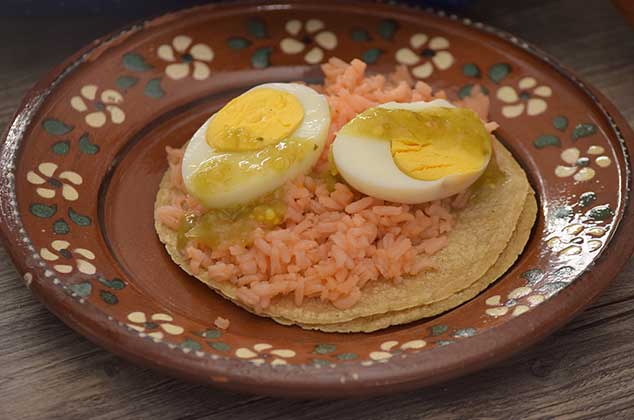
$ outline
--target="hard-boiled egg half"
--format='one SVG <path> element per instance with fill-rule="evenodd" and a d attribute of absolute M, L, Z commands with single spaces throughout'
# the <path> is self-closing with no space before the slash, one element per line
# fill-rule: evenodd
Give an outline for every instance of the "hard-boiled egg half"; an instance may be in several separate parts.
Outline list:
<path fill-rule="evenodd" d="M 478 116 L 471 110 L 455 107 L 445 100 L 438 99 L 428 102 L 401 103 L 389 102 L 370 109 L 360 114 L 340 129 L 332 146 L 333 159 L 339 173 L 351 186 L 367 195 L 393 202 L 413 204 L 445 198 L 465 190 L 483 173 L 491 157 L 491 137 Z"/>
<path fill-rule="evenodd" d="M 327 100 L 313 89 L 303 85 L 290 83 L 270 83 L 257 86 L 234 99 L 205 122 L 194 134 L 186 148 L 183 159 L 182 174 L 187 191 L 209 208 L 224 208 L 249 202 L 258 197 L 270 193 L 291 179 L 310 170 L 322 152 L 330 123 L 330 114 Z"/>

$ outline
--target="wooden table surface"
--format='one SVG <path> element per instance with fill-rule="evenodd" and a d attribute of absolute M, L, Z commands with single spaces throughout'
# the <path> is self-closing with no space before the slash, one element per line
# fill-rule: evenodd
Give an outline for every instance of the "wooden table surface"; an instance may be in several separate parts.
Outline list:
<path fill-rule="evenodd" d="M 398 395 L 362 400 L 320 401 L 295 401 L 241 395 L 183 382 L 132 364 L 103 350 L 68 328 L 44 308 L 24 286 L 4 250 L 0 248 L 0 419 L 120 419 L 226 419 L 317 419 L 334 417 L 338 419 L 491 418 L 634 418 L 634 258 L 603 295 L 565 328 L 538 345 L 491 369 L 438 386 Z M 467 13 L 478 19 L 507 30 L 536 44 L 576 71 L 610 98 L 630 122 L 634 125 L 634 32 L 620 13 L 606 0 L 581 1 L 575 0 L 510 2 L 495 0 L 477 2 L 477 8 Z M 122 17 L 74 17 L 70 18 L 0 18 L 0 127 L 5 127 L 26 90 L 51 67 L 90 41 L 126 23 Z"/>

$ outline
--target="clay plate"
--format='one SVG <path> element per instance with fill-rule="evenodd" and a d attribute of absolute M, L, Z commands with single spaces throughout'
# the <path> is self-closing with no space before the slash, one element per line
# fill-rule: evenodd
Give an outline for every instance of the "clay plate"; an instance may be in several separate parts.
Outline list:
<path fill-rule="evenodd" d="M 282 1 L 276 4 L 210 5 L 166 15 L 99 39 L 60 65 L 29 92 L 8 128 L 0 152 L 0 218 L 5 243 L 28 288 L 66 323 L 100 345 L 124 357 L 188 379 L 255 393 L 311 397 L 379 394 L 430 384 L 479 369 L 539 340 L 577 313 L 608 284 L 629 256 L 634 245 L 630 183 L 632 131 L 617 111 L 603 96 L 533 46 L 494 28 L 444 13 L 392 5 L 326 1 L 313 4 Z M 467 95 L 472 85 L 481 84 L 491 97 L 491 118 L 502 125 L 497 134 L 528 172 L 540 203 L 539 217 L 526 250 L 507 274 L 475 299 L 441 316 L 371 334 L 327 334 L 283 326 L 250 314 L 217 296 L 173 264 L 154 233 L 152 210 L 159 180 L 166 168 L 164 146 L 180 146 L 207 117 L 229 99 L 253 85 L 270 81 L 319 80 L 318 64 L 332 56 L 364 59 L 373 71 L 386 71 L 399 62 L 406 64 L 414 76 L 448 92 L 451 98 Z M 219 315 L 232 321 L 228 331 L 217 330 L 212 323 Z"/>

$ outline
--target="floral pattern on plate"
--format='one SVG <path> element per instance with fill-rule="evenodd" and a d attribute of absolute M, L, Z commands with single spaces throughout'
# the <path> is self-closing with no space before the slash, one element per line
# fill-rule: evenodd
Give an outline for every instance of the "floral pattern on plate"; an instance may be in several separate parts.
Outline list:
<path fill-rule="evenodd" d="M 603 114 L 603 108 L 573 101 L 563 108 L 556 99 L 562 91 L 585 92 L 572 78 L 565 83 L 554 83 L 552 68 L 528 63 L 513 51 L 524 48 L 501 33 L 496 35 L 515 45 L 502 52 L 490 49 L 476 37 L 458 36 L 451 30 L 416 24 L 390 15 L 345 23 L 331 12 L 313 12 L 300 6 L 301 13 L 282 11 L 217 20 L 204 6 L 200 12 L 214 24 L 198 25 L 168 23 L 158 36 L 149 29 L 138 29 L 138 44 L 127 41 L 104 43 L 75 60 L 81 64 L 59 79 L 57 87 L 42 97 L 39 112 L 17 114 L 30 129 L 20 132 L 19 153 L 9 154 L 2 178 L 11 194 L 5 198 L 16 230 L 11 239 L 26 285 L 41 294 L 60 289 L 83 306 L 75 311 L 82 316 L 97 313 L 105 322 L 120 327 L 123 339 L 134 333 L 134 347 L 176 350 L 170 362 L 192 357 L 210 359 L 217 363 L 240 363 L 245 369 L 284 372 L 294 369 L 348 370 L 342 381 L 362 379 L 364 370 L 411 357 L 448 346 L 467 346 L 482 333 L 530 315 L 582 276 L 588 262 L 596 259 L 610 242 L 623 215 L 620 184 L 627 161 L 620 148 L 620 129 Z M 364 59 L 373 70 L 403 63 L 416 79 L 445 84 L 450 99 L 468 98 L 477 84 L 491 100 L 491 114 L 501 125 L 500 136 L 511 145 L 538 184 L 543 219 L 533 235 L 531 250 L 503 280 L 455 311 L 384 333 L 344 339 L 282 326 L 258 319 L 258 328 L 247 327 L 255 318 L 239 309 L 226 316 L 226 303 L 199 285 L 196 294 L 209 293 L 212 310 L 189 317 L 181 313 L 189 306 L 173 296 L 154 303 L 121 266 L 167 257 L 154 238 L 137 238 L 143 250 L 134 261 L 121 261 L 115 244 L 108 243 L 107 218 L 111 176 L 142 134 L 187 104 L 206 106 L 232 89 L 242 89 L 231 79 L 242 72 L 250 78 L 293 80 L 302 76 L 305 68 L 325 62 L 331 56 Z M 164 169 L 163 160 L 151 158 L 154 145 L 149 141 L 141 143 L 148 155 L 142 176 Z M 228 330 L 208 329 L 219 314 L 232 322 Z M 460 34 L 477 34 L 470 21 L 456 21 Z M 216 373 L 204 379 L 219 383 L 229 379 Z M 434 22 L 450 22 L 448 18 L 421 14 Z M 122 229 L 132 229 L 136 224 L 121 220 Z M 191 284 L 183 282 L 183 289 L 195 296 Z M 157 294 L 167 284 L 156 278 Z M 477 58 L 465 52 L 480 48 Z"/>

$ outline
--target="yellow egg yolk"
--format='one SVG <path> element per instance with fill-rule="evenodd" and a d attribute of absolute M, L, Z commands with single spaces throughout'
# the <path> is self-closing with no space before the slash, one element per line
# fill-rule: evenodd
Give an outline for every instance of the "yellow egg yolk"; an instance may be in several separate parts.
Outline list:
<path fill-rule="evenodd" d="M 219 111 L 211 121 L 206 132 L 206 140 L 209 145 L 219 151 L 234 152 L 259 150 L 269 145 L 274 145 L 288 137 L 299 127 L 304 117 L 304 109 L 298 99 L 292 94 L 278 90 L 265 88 L 250 91 L 234 99 Z"/>
<path fill-rule="evenodd" d="M 391 153 L 396 166 L 404 173 L 413 178 L 426 181 L 433 181 L 449 175 L 469 173 L 480 170 L 491 155 L 491 144 L 490 135 L 477 115 L 471 110 L 460 108 L 431 107 L 417 112 L 401 109 L 372 108 L 359 115 L 340 131 L 344 134 L 391 141 Z"/>

